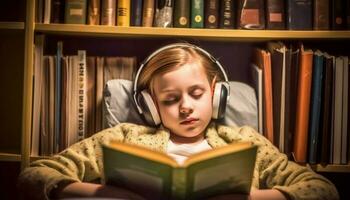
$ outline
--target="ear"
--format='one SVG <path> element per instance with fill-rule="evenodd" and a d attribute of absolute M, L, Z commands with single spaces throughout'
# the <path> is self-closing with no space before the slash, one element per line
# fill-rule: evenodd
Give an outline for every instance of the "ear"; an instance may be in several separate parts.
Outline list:
<path fill-rule="evenodd" d="M 213 97 L 214 93 L 216 81 L 217 76 L 215 75 L 211 83 L 211 92 L 212 95 Z"/>

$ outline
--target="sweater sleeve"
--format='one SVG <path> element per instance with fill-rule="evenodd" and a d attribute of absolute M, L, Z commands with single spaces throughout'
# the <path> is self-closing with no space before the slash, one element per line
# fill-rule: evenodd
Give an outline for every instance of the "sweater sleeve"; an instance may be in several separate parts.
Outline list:
<path fill-rule="evenodd" d="M 102 162 L 102 144 L 112 139 L 119 140 L 124 140 L 125 124 L 122 124 L 115 127 L 107 129 L 97 133 L 93 136 L 75 144 L 60 153 L 49 158 L 35 161 L 31 163 L 30 167 L 23 170 L 19 176 L 18 185 L 19 190 L 24 199 L 49 199 L 49 195 L 52 189 L 58 186 L 58 184 L 66 184 L 74 182 L 91 182 L 101 178 Z"/>
<path fill-rule="evenodd" d="M 256 167 L 259 172 L 259 189 L 277 189 L 290 199 L 339 199 L 337 190 L 331 182 L 324 177 L 316 173 L 310 169 L 288 160 L 287 156 L 279 151 L 271 142 L 251 128 L 246 128 L 245 134 L 249 134 L 251 138 L 256 138 L 254 142 L 258 145 L 258 152 L 256 164 Z"/>

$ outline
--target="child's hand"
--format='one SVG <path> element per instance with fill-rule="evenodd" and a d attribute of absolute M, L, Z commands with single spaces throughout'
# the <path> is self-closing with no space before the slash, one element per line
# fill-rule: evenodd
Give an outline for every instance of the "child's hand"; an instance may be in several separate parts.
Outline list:
<path fill-rule="evenodd" d="M 60 187 L 55 190 L 51 193 L 53 198 L 59 198 L 84 197 L 96 197 L 113 198 L 117 198 L 135 200 L 145 200 L 144 198 L 137 194 L 125 189 L 112 186 L 97 184 L 88 183 L 80 182 L 73 182 L 75 183 L 68 184 L 61 188 Z"/>

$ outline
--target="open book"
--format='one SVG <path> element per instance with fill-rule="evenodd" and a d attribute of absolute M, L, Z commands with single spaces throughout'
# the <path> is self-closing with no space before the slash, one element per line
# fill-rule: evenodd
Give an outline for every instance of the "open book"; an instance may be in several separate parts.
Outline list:
<path fill-rule="evenodd" d="M 149 149 L 129 144 L 113 141 L 103 147 L 104 173 L 106 184 L 110 184 L 126 188 L 140 194 L 149 199 L 198 199 L 223 194 L 230 194 L 234 193 L 249 194 L 255 164 L 257 147 L 248 142 L 230 144 L 226 146 L 205 151 L 192 155 L 181 165 L 176 162 L 173 158 L 161 152 L 153 151 Z"/>

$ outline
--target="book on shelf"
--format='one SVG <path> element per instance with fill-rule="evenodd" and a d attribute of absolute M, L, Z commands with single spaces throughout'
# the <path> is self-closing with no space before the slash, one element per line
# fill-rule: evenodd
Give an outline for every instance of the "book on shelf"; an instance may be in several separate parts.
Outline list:
<path fill-rule="evenodd" d="M 271 53 L 262 49 L 255 49 L 254 52 L 253 63 L 263 70 L 263 116 L 263 133 L 266 138 L 267 138 L 272 144 L 274 140 L 273 111 L 273 106 L 272 85 L 271 60 Z"/>
<path fill-rule="evenodd" d="M 57 44 L 55 60 L 55 73 L 54 71 L 55 76 L 54 81 L 55 79 L 55 99 L 54 103 L 55 111 L 55 118 L 54 116 L 55 122 L 55 129 L 54 134 L 55 132 L 54 143 L 54 152 L 59 152 L 60 148 L 59 149 L 59 144 L 61 132 L 61 112 L 62 86 L 62 67 L 63 47 L 63 42 L 58 40 Z"/>
<path fill-rule="evenodd" d="M 99 25 L 100 23 L 101 11 L 101 1 L 99 0 L 89 0 L 88 9 L 87 20 L 87 24 L 92 25 Z"/>
<path fill-rule="evenodd" d="M 64 3 L 66 3 L 62 0 L 52 0 L 51 3 L 51 14 L 50 23 L 63 23 L 64 21 L 64 8 L 65 10 Z"/>
<path fill-rule="evenodd" d="M 348 130 L 348 110 L 348 106 L 349 102 L 348 99 L 349 74 L 349 60 L 348 56 L 343 56 L 344 63 L 343 70 L 343 82 L 342 89 L 343 87 L 342 96 L 342 122 L 342 140 L 341 147 L 342 145 L 341 154 L 341 164 L 348 164 L 347 154 L 348 138 L 349 137 Z"/>
<path fill-rule="evenodd" d="M 284 152 L 284 138 L 285 128 L 284 124 L 285 120 L 285 95 L 286 59 L 286 52 L 287 50 L 285 45 L 280 42 L 270 42 L 266 45 L 271 55 L 272 89 L 273 101 L 273 119 L 274 123 L 273 124 L 274 128 L 273 129 L 274 139 L 273 143 L 279 148 L 281 152 Z"/>
<path fill-rule="evenodd" d="M 43 21 L 41 21 L 45 24 L 49 24 L 51 20 L 51 0 L 42 0 L 44 1 L 43 6 L 44 4 L 43 17 Z M 39 6 L 41 5 L 39 1 Z"/>
<path fill-rule="evenodd" d="M 335 57 L 325 53 L 324 56 L 325 56 L 324 65 L 324 72 L 322 102 L 321 127 L 320 126 L 321 132 L 319 133 L 323 135 L 321 136 L 320 149 L 320 153 L 319 162 L 322 164 L 326 164 L 330 163 L 330 151 L 331 137 L 333 132 L 332 129 L 332 104 L 333 82 L 333 69 L 335 61 Z"/>
<path fill-rule="evenodd" d="M 264 0 L 238 0 L 237 3 L 237 28 L 240 29 L 265 29 L 265 11 Z"/>
<path fill-rule="evenodd" d="M 155 0 L 143 0 L 143 4 L 142 19 L 142 26 L 145 27 L 152 27 L 153 25 L 153 21 L 155 10 Z"/>
<path fill-rule="evenodd" d="M 212 29 L 218 28 L 219 22 L 219 0 L 207 0 L 205 1 L 204 10 L 204 27 L 207 28 L 214 28 Z"/>
<path fill-rule="evenodd" d="M 277 0 L 267 0 L 266 3 L 266 29 L 277 30 L 284 30 L 285 28 L 285 1 Z"/>
<path fill-rule="evenodd" d="M 157 0 L 155 11 L 154 22 L 154 26 L 157 27 L 173 27 L 173 14 L 174 4 L 173 0 Z"/>
<path fill-rule="evenodd" d="M 142 147 L 116 141 L 112 141 L 108 144 L 103 146 L 104 174 L 106 183 L 131 189 L 149 199 L 200 199 L 215 195 L 233 193 L 249 194 L 252 182 L 252 179 L 256 156 L 257 147 L 250 142 L 242 143 L 236 143 L 192 155 L 183 163 L 179 163 L 173 158 L 167 154 Z"/>
<path fill-rule="evenodd" d="M 86 24 L 86 16 L 87 4 L 87 0 L 66 0 L 65 3 L 65 12 L 64 23 L 69 24 Z"/>
<path fill-rule="evenodd" d="M 329 30 L 330 28 L 330 11 L 329 7 L 330 3 L 329 0 L 315 0 L 314 3 L 313 7 L 314 11 L 313 18 L 313 28 L 316 30 Z"/>
<path fill-rule="evenodd" d="M 252 63 L 251 68 L 252 76 L 252 80 L 255 91 L 257 97 L 258 107 L 258 132 L 262 134 L 263 134 L 263 70 L 256 65 Z"/>
<path fill-rule="evenodd" d="M 324 55 L 321 51 L 317 50 L 314 54 L 313 59 L 312 81 L 311 92 L 310 109 L 309 130 L 309 137 L 308 141 L 309 141 L 308 145 L 309 149 L 308 154 L 308 162 L 311 164 L 317 164 L 317 156 L 319 153 L 319 148 L 318 150 L 320 140 L 320 136 L 321 114 L 322 94 L 324 74 Z"/>
<path fill-rule="evenodd" d="M 186 28 L 190 27 L 190 17 L 191 1 L 187 0 L 178 0 L 174 2 L 174 27 L 181 28 Z"/>
<path fill-rule="evenodd" d="M 96 57 L 92 56 L 88 56 L 87 58 L 86 56 L 86 94 L 87 98 L 86 109 L 87 109 L 86 116 L 86 137 L 89 137 L 96 132 Z"/>
<path fill-rule="evenodd" d="M 96 99 L 95 110 L 96 114 L 95 119 L 96 117 L 96 123 L 95 128 L 96 126 L 96 132 L 102 130 L 103 124 L 102 116 L 103 112 L 102 105 L 103 96 L 104 80 L 104 58 L 102 57 L 97 57 L 96 60 Z"/>
<path fill-rule="evenodd" d="M 313 50 L 304 50 L 303 45 L 300 48 L 300 61 L 298 77 L 298 83 L 296 109 L 295 114 L 296 112 L 295 128 L 293 150 L 293 154 L 295 162 L 305 163 L 307 160 L 307 152 L 308 136 L 309 114 L 310 103 L 311 87 L 312 76 L 313 56 Z"/>
<path fill-rule="evenodd" d="M 204 26 L 204 0 L 191 0 L 191 13 L 190 11 L 191 17 L 191 22 L 190 24 L 191 28 L 203 28 Z"/>
<path fill-rule="evenodd" d="M 131 2 L 130 21 L 130 25 L 133 26 L 141 26 L 142 24 L 142 4 L 143 0 L 132 0 Z"/>
<path fill-rule="evenodd" d="M 117 26 L 128 27 L 130 26 L 130 0 L 118 0 L 117 7 L 117 13 L 116 11 L 117 19 Z"/>
<path fill-rule="evenodd" d="M 286 19 L 287 29 L 292 30 L 312 30 L 313 26 L 312 25 L 313 20 L 312 19 L 312 4 L 313 0 L 287 0 L 287 10 Z"/>
<path fill-rule="evenodd" d="M 116 8 L 117 4 L 116 0 L 102 0 L 101 15 L 101 25 L 113 26 L 116 25 Z"/>
<path fill-rule="evenodd" d="M 235 28 L 236 7 L 234 1 L 232 0 L 223 0 L 219 2 L 221 3 L 221 4 L 219 8 L 219 27 L 223 29 L 231 29 Z"/>
<path fill-rule="evenodd" d="M 345 18 L 345 11 L 346 7 L 345 5 L 345 1 L 341 0 L 332 0 L 331 3 L 331 29 L 334 30 L 341 30 L 345 28 L 346 19 Z"/>
<path fill-rule="evenodd" d="M 346 25 L 346 29 L 349 30 L 350 30 L 350 1 L 347 1 L 346 4 L 346 10 L 345 14 L 346 12 L 346 17 L 345 17 L 346 19 L 346 23 L 347 21 Z M 350 149 L 349 151 L 349 158 L 350 156 Z"/>

